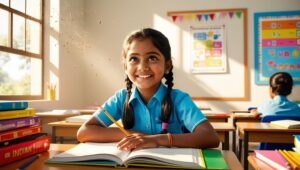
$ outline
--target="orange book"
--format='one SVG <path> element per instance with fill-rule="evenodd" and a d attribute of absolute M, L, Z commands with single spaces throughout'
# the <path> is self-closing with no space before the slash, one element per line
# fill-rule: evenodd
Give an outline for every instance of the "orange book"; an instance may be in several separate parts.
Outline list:
<path fill-rule="evenodd" d="M 28 157 L 35 154 L 43 152 L 48 150 L 50 146 L 50 137 L 48 136 L 44 136 L 33 140 L 27 141 L 5 147 L 1 147 L 0 150 L 0 166 L 7 164 L 14 161 Z"/>
<path fill-rule="evenodd" d="M 22 137 L 34 134 L 42 132 L 42 127 L 38 125 L 36 126 L 30 126 L 25 128 L 21 128 L 8 131 L 2 132 L 0 134 L 0 142 L 6 141 L 19 138 Z"/>

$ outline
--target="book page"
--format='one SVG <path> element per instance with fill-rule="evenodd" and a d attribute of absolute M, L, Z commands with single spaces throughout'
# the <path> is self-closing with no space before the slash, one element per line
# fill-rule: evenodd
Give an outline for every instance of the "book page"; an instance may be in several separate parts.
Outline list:
<path fill-rule="evenodd" d="M 178 166 L 185 167 L 190 167 L 205 168 L 205 165 L 204 160 L 202 154 L 200 155 L 199 149 L 189 148 L 150 148 L 148 149 L 144 149 L 138 150 L 131 152 L 127 159 L 126 164 L 149 164 L 149 163 L 174 167 Z"/>
<path fill-rule="evenodd" d="M 48 161 L 53 162 L 70 162 L 81 161 L 102 160 L 106 160 L 113 161 L 120 165 L 122 164 L 123 160 L 125 160 L 129 153 L 128 151 L 122 151 L 118 149 L 117 150 L 116 144 L 118 143 L 81 143 L 79 144 L 73 148 L 55 156 L 51 159 Z"/>

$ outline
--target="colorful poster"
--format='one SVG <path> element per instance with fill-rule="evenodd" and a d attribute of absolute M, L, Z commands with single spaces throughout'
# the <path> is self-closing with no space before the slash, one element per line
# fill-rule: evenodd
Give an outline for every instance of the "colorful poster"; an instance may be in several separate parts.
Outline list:
<path fill-rule="evenodd" d="M 256 84 L 268 84 L 269 77 L 276 72 L 289 72 L 292 76 L 296 84 L 300 84 L 300 11 L 295 11 L 291 12 L 282 12 L 260 13 L 255 13 L 255 62 Z"/>
<path fill-rule="evenodd" d="M 191 73 L 223 73 L 227 71 L 226 58 L 226 48 L 225 39 L 224 26 L 213 26 L 209 27 L 191 27 Z"/>

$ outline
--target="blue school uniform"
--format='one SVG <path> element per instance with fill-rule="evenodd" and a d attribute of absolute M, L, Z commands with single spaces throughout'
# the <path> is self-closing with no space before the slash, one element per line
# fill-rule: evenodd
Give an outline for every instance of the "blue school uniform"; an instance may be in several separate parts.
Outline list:
<path fill-rule="evenodd" d="M 286 96 L 277 95 L 271 100 L 265 102 L 259 107 L 258 108 L 258 112 L 263 116 L 270 115 L 289 116 L 300 116 L 300 108 L 297 104 L 292 102 L 288 100 Z"/>
<path fill-rule="evenodd" d="M 159 134 L 162 130 L 161 111 L 163 99 L 167 91 L 167 87 L 162 84 L 161 83 L 157 91 L 147 104 L 145 105 L 140 96 L 136 87 L 133 88 L 133 91 L 129 101 L 134 113 L 134 127 L 130 130 L 138 131 L 142 132 L 146 134 Z M 183 133 L 187 130 L 191 132 L 201 123 L 207 119 L 197 107 L 188 94 L 181 91 L 177 89 L 173 89 L 171 93 L 172 107 L 172 112 L 168 124 L 168 132 L 173 133 Z M 115 120 L 121 119 L 123 112 L 123 105 L 125 101 L 126 95 L 126 89 L 123 89 L 116 92 L 114 96 L 111 97 L 105 102 L 103 106 L 111 115 Z M 112 123 L 108 117 L 99 109 L 95 114 L 95 115 L 99 122 L 105 126 L 110 126 Z"/>

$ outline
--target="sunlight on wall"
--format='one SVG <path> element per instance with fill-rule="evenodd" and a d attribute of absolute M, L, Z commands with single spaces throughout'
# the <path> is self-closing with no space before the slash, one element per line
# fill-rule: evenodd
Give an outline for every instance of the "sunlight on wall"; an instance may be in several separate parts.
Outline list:
<path fill-rule="evenodd" d="M 54 100 L 54 99 L 58 100 L 59 98 L 59 78 L 58 74 L 59 66 L 59 42 L 58 37 L 59 39 L 60 12 L 60 1 L 58 0 L 51 0 L 50 3 L 50 16 L 49 20 L 50 26 L 49 50 L 49 79 L 47 85 L 47 93 L 52 90 L 52 93 L 56 94 L 54 98 L 53 96 L 49 98 L 48 94 L 48 99 Z"/>
<path fill-rule="evenodd" d="M 160 16 L 156 14 L 154 14 L 153 19 L 153 27 L 156 29 L 161 31 L 169 40 L 171 46 L 173 63 L 174 67 L 178 68 L 182 67 L 180 65 L 182 64 L 181 57 L 181 46 L 180 42 L 181 42 L 180 32 L 180 28 L 174 24 L 168 21 Z"/>
<path fill-rule="evenodd" d="M 50 49 L 49 54 L 50 58 L 49 59 L 51 64 L 57 69 L 59 68 L 59 44 L 58 40 L 51 35 L 50 36 Z"/>
<path fill-rule="evenodd" d="M 58 0 L 51 0 L 50 3 L 50 27 L 54 30 L 58 32 L 59 32 L 59 23 L 60 11 L 59 13 L 60 5 L 59 6 L 60 1 Z"/>

